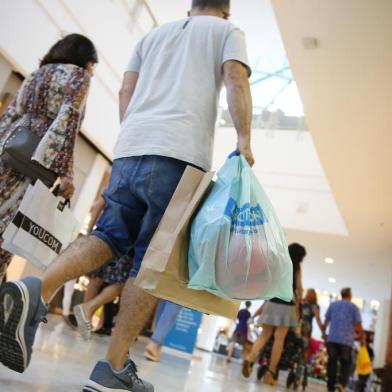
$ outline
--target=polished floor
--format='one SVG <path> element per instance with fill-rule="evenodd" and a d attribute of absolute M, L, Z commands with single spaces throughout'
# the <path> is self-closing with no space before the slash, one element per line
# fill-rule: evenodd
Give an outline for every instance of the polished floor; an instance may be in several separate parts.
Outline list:
<path fill-rule="evenodd" d="M 108 337 L 95 337 L 89 342 L 85 342 L 58 317 L 50 317 L 48 324 L 40 327 L 37 336 L 31 365 L 23 375 L 11 371 L 0 365 L 0 392 L 78 392 L 95 363 L 97 359 L 103 357 L 108 343 Z M 254 378 L 249 380 L 244 379 L 240 373 L 240 363 L 227 364 L 222 356 L 197 351 L 191 360 L 164 353 L 160 365 L 148 361 L 143 358 L 144 341 L 140 340 L 133 349 L 133 357 L 138 365 L 140 376 L 153 383 L 157 392 L 229 392 L 284 391 L 284 373 L 278 387 L 271 388 L 256 382 Z M 307 392 L 318 392 L 325 391 L 325 386 L 312 383 L 308 387 Z"/>

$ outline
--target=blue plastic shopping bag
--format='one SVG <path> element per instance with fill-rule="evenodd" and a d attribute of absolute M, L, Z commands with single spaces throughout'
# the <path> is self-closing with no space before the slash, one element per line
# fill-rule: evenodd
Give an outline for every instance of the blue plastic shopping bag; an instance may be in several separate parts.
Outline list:
<path fill-rule="evenodd" d="M 269 299 L 276 297 L 289 301 L 293 298 L 292 282 L 293 278 L 292 264 L 283 232 L 271 203 L 244 157 L 236 155 L 230 157 L 218 173 L 218 178 L 206 200 L 192 223 L 189 253 L 189 288 L 208 291 L 225 298 L 244 300 L 251 299 Z"/>

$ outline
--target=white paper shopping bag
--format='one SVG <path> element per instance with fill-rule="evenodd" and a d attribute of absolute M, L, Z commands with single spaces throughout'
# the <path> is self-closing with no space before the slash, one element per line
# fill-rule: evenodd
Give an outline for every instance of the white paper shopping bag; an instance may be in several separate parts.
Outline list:
<path fill-rule="evenodd" d="M 81 225 L 73 215 L 68 205 L 52 194 L 48 188 L 41 182 L 37 181 L 34 186 L 29 187 L 12 222 L 7 228 L 3 234 L 4 241 L 2 247 L 10 252 L 25 258 L 39 268 L 44 270 L 66 247 L 66 246 L 76 238 L 79 232 Z"/>

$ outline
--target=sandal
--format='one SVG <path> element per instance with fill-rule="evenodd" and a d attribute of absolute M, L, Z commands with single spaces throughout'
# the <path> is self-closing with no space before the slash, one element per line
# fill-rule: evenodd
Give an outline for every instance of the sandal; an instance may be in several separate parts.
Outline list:
<path fill-rule="evenodd" d="M 263 382 L 268 385 L 273 386 L 277 385 L 277 377 L 276 373 L 273 372 L 269 369 L 268 369 L 264 377 Z"/>
<path fill-rule="evenodd" d="M 253 369 L 254 362 L 251 362 L 247 360 L 244 360 L 242 366 L 242 374 L 245 378 L 249 378 L 252 372 L 252 367 Z"/>

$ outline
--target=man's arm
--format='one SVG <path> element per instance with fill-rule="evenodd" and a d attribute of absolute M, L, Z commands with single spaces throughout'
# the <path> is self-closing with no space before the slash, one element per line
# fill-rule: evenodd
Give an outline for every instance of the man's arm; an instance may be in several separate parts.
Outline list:
<path fill-rule="evenodd" d="M 124 74 L 124 76 L 121 88 L 119 92 L 119 104 L 120 122 L 122 122 L 130 101 L 135 90 L 139 75 L 139 72 L 129 71 Z"/>
<path fill-rule="evenodd" d="M 297 304 L 301 304 L 303 299 L 303 293 L 302 276 L 302 272 L 301 267 L 299 267 L 295 277 L 296 281 L 296 292 L 294 293 L 295 297 L 294 299 Z"/>
<path fill-rule="evenodd" d="M 331 321 L 326 319 L 323 324 L 322 327 L 321 332 L 322 330 L 322 337 L 326 342 L 327 338 L 326 332 L 328 327 L 328 326 L 330 322 Z"/>
<path fill-rule="evenodd" d="M 363 329 L 362 324 L 361 322 L 357 322 L 355 325 L 355 330 L 358 335 L 359 340 L 361 344 L 362 345 L 366 344 L 366 335 Z"/>
<path fill-rule="evenodd" d="M 235 128 L 237 132 L 238 138 L 237 151 L 243 155 L 251 166 L 254 164 L 254 159 L 251 147 L 251 137 L 252 105 L 252 99 L 250 91 L 250 87 L 248 77 L 248 69 L 241 63 L 234 60 L 228 60 L 223 65 L 223 77 L 227 92 L 227 100 L 230 113 L 234 123 Z"/>
<path fill-rule="evenodd" d="M 263 306 L 262 304 L 257 311 L 256 311 L 252 317 L 254 318 L 261 315 L 263 311 L 264 304 L 263 302 Z"/>
<path fill-rule="evenodd" d="M 95 225 L 103 210 L 105 206 L 105 201 L 102 195 L 100 195 L 91 208 L 90 213 L 90 220 L 87 229 L 87 233 L 91 233 L 93 230 Z"/>
<path fill-rule="evenodd" d="M 321 320 L 320 313 L 320 311 L 318 307 L 314 309 L 313 310 L 313 314 L 316 320 L 317 324 L 318 325 L 321 332 L 325 331 L 324 330 L 324 325 Z"/>
<path fill-rule="evenodd" d="M 325 313 L 325 318 L 324 322 L 322 326 L 323 339 L 326 339 L 326 331 L 330 322 L 331 318 L 331 305 L 330 305 L 327 310 L 326 315 Z"/>

